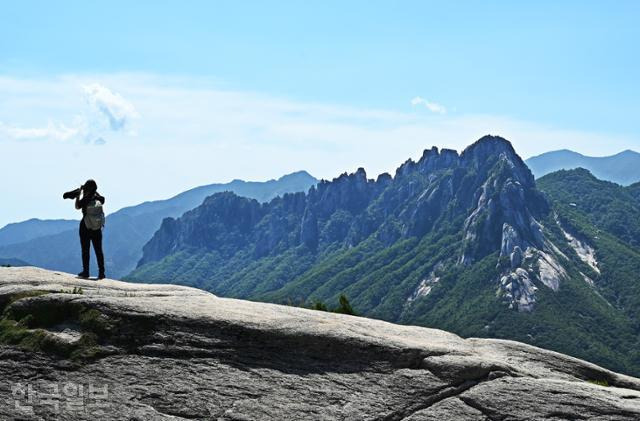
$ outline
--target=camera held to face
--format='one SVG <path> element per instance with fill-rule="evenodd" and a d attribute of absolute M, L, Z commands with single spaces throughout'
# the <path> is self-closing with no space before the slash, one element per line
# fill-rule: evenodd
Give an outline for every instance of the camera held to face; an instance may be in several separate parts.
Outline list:
<path fill-rule="evenodd" d="M 75 199 L 79 197 L 81 193 L 82 189 L 83 188 L 78 188 L 71 191 L 65 192 L 63 195 L 63 199 Z"/>

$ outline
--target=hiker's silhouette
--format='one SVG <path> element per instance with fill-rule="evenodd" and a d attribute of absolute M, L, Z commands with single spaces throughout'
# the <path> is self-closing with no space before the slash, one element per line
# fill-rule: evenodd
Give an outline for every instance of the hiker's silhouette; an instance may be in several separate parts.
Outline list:
<path fill-rule="evenodd" d="M 102 247 L 102 228 L 104 224 L 104 214 L 102 210 L 102 206 L 105 202 L 105 198 L 97 192 L 97 185 L 95 181 L 90 179 L 81 187 L 82 199 L 79 193 L 75 198 L 75 207 L 82 210 L 83 216 L 79 228 L 79 233 L 82 252 L 82 260 L 83 270 L 77 275 L 82 278 L 89 278 L 90 246 L 92 243 L 95 252 L 99 270 L 98 279 L 105 279 L 105 274 L 104 257 Z"/>

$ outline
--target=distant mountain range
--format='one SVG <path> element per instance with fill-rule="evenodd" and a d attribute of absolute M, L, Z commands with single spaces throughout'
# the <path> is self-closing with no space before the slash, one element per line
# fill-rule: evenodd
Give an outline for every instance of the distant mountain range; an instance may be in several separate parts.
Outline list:
<path fill-rule="evenodd" d="M 20 266 L 30 266 L 28 263 L 18 259 L 6 258 L 0 258 L 0 266 L 11 266 L 15 267 Z"/>
<path fill-rule="evenodd" d="M 16 223 L 11 223 L 0 229 L 0 247 L 8 245 L 22 243 L 40 237 L 57 234 L 73 228 L 77 228 L 78 224 L 78 220 L 52 220 L 30 219 L 25 221 Z"/>
<path fill-rule="evenodd" d="M 179 283 L 209 290 L 218 295 L 273 302 L 311 305 L 320 301 L 333 306 L 344 293 L 357 312 L 365 316 L 444 329 L 466 336 L 514 339 L 577 356 L 626 373 L 640 375 L 639 321 L 640 307 L 640 224 L 639 186 L 625 187 L 597 179 L 586 170 L 559 171 L 535 181 L 532 173 L 507 140 L 487 135 L 461 152 L 429 148 L 418 161 L 408 160 L 397 169 L 394 176 L 384 174 L 370 180 L 363 169 L 318 184 L 307 193 L 286 194 L 265 204 L 227 192 L 210 196 L 199 206 L 177 218 L 167 218 L 145 247 L 139 266 L 127 279 L 148 282 Z"/>
<path fill-rule="evenodd" d="M 580 168 L 585 168 L 598 178 L 604 180 L 614 182 L 623 185 L 629 185 L 640 181 L 640 153 L 629 150 L 624 151 L 612 156 L 600 157 L 589 157 L 570 150 L 560 150 L 545 153 L 528 159 L 525 161 L 537 179 L 545 175 L 562 169 L 566 170 Z"/>
<path fill-rule="evenodd" d="M 300 171 L 267 182 L 250 182 L 238 180 L 223 184 L 213 184 L 194 188 L 179 194 L 169 199 L 147 202 L 134 206 L 124 208 L 108 216 L 106 221 L 104 241 L 105 259 L 109 277 L 118 278 L 127 274 L 135 268 L 138 261 L 142 256 L 142 247 L 160 226 L 163 219 L 169 217 L 177 217 L 202 203 L 205 198 L 217 192 L 231 191 L 241 196 L 250 198 L 263 202 L 286 193 L 306 191 L 319 181 L 304 171 Z M 0 257 L 23 260 L 40 267 L 74 273 L 79 271 L 81 266 L 78 233 L 78 221 L 32 219 L 27 221 L 7 225 L 0 230 Z M 96 261 L 92 253 L 92 262 Z"/>

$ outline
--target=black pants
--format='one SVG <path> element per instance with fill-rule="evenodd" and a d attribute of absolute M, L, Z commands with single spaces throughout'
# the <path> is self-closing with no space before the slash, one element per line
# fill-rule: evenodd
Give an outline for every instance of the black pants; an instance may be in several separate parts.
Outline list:
<path fill-rule="evenodd" d="M 102 247 L 102 230 L 91 230 L 87 228 L 83 220 L 81 220 L 79 230 L 80 240 L 82 252 L 83 273 L 89 274 L 90 250 L 90 245 L 92 242 L 94 251 L 96 255 L 99 271 L 100 274 L 104 274 L 105 270 L 104 263 L 104 257 Z"/>

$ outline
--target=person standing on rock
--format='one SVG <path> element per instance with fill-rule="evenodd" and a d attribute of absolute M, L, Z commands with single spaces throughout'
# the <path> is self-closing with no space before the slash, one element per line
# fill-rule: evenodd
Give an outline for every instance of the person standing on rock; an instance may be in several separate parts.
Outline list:
<path fill-rule="evenodd" d="M 79 232 L 82 254 L 82 260 L 83 270 L 77 276 L 84 279 L 89 278 L 90 244 L 93 244 L 93 248 L 96 255 L 99 270 L 98 279 L 105 279 L 105 271 L 104 258 L 102 246 L 102 229 L 104 226 L 105 218 L 102 206 L 106 199 L 97 192 L 97 184 L 94 180 L 90 179 L 81 187 L 82 199 L 79 193 L 75 199 L 75 207 L 82 210 L 83 216 L 82 220 L 80 221 Z"/>

